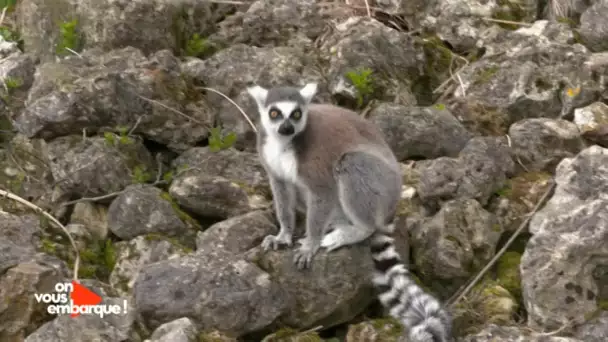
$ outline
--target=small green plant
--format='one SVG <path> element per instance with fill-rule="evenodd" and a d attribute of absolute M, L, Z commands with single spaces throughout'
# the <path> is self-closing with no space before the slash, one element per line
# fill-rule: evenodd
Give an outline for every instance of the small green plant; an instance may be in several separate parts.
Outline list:
<path fill-rule="evenodd" d="M 194 34 L 187 42 L 185 51 L 187 56 L 197 57 L 203 54 L 208 48 L 208 43 L 206 39 L 202 37 L 198 34 Z"/>
<path fill-rule="evenodd" d="M 10 9 L 14 7 L 16 4 L 17 0 L 0 0 L 0 10 L 1 10 L 6 7 L 6 8 Z"/>
<path fill-rule="evenodd" d="M 79 251 L 82 259 L 82 263 L 79 276 L 83 278 L 89 278 L 103 280 L 107 280 L 116 263 L 116 251 L 111 239 L 106 239 L 104 242 L 103 240 L 92 242 L 85 248 Z"/>
<path fill-rule="evenodd" d="M 70 50 L 76 51 L 79 49 L 81 41 L 80 40 L 80 36 L 77 28 L 78 22 L 77 18 L 72 20 L 64 22 L 60 24 L 60 30 L 59 43 L 57 44 L 56 53 L 59 55 L 66 55 L 70 53 L 69 49 Z"/>
<path fill-rule="evenodd" d="M 359 69 L 347 72 L 346 76 L 355 88 L 357 92 L 357 103 L 358 107 L 362 107 L 364 103 L 366 97 L 374 93 L 374 81 L 372 75 L 372 70 L 369 68 L 359 68 Z"/>
<path fill-rule="evenodd" d="M 221 130 L 220 126 L 211 128 L 208 140 L 210 151 L 217 152 L 221 150 L 227 149 L 233 146 L 237 139 L 236 133 L 231 132 L 224 136 L 222 136 Z"/>
<path fill-rule="evenodd" d="M 164 173 L 162 178 L 164 182 L 168 184 L 172 182 L 174 174 L 173 175 L 173 171 L 169 171 L 165 173 Z"/>
<path fill-rule="evenodd" d="M 7 77 L 2 80 L 0 80 L 0 97 L 3 100 L 7 103 L 9 102 L 12 91 L 22 86 L 24 84 L 23 83 L 20 79 L 12 77 Z"/>
<path fill-rule="evenodd" d="M 133 169 L 132 181 L 136 184 L 142 184 L 147 183 L 152 180 L 152 175 L 148 172 L 147 172 L 146 168 L 140 165 L 138 165 Z"/>
<path fill-rule="evenodd" d="M 12 77 L 8 77 L 4 79 L 4 83 L 5 85 L 9 90 L 18 88 L 22 86 L 23 84 L 23 83 L 20 79 Z"/>
<path fill-rule="evenodd" d="M 123 145 L 130 145 L 134 143 L 134 139 L 129 136 L 129 127 L 120 126 L 116 128 L 119 134 L 117 135 L 112 132 L 104 132 L 104 138 L 107 144 L 114 147 L 117 143 Z"/>

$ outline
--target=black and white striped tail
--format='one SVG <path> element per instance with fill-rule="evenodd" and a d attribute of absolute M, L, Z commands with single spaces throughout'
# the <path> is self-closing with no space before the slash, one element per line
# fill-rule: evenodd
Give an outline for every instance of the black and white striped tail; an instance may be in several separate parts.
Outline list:
<path fill-rule="evenodd" d="M 424 292 L 422 288 L 409 276 L 409 272 L 395 249 L 393 238 L 378 232 L 370 238 L 371 250 L 375 268 L 373 282 L 380 292 L 379 299 L 383 306 L 388 310 L 390 315 L 401 322 L 407 331 L 409 342 L 446 342 L 451 341 L 451 318 L 441 305 L 439 301 L 432 296 Z M 387 227 L 391 232 L 394 228 L 392 223 Z"/>

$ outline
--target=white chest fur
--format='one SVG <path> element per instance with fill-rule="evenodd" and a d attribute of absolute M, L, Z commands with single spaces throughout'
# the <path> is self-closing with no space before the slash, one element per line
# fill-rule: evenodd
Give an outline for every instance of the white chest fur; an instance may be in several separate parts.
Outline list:
<path fill-rule="evenodd" d="M 295 183 L 297 178 L 297 160 L 293 150 L 286 148 L 285 144 L 272 137 L 268 137 L 262 148 L 262 155 L 271 172 L 278 178 L 282 179 L 289 182 Z"/>

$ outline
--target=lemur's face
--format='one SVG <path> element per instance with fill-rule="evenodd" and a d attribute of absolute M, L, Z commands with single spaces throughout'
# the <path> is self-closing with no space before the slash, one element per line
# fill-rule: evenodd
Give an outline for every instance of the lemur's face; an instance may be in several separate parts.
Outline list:
<path fill-rule="evenodd" d="M 255 86 L 248 88 L 248 92 L 256 101 L 262 125 L 267 134 L 286 139 L 291 138 L 303 130 L 306 126 L 308 114 L 307 107 L 316 92 L 317 84 L 311 83 L 300 89 L 288 87 L 272 88 L 268 90 L 259 86 Z"/>
<path fill-rule="evenodd" d="M 273 103 L 266 107 L 266 114 L 262 114 L 262 122 L 267 131 L 276 132 L 279 136 L 290 137 L 302 131 L 306 125 L 307 113 L 306 108 L 296 102 L 286 101 L 281 101 L 279 102 Z"/>

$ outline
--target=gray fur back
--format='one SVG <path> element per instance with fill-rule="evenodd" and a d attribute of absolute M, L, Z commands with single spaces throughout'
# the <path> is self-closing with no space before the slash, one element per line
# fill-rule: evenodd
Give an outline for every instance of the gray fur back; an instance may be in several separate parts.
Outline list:
<path fill-rule="evenodd" d="M 374 125 L 354 112 L 343 108 L 328 104 L 310 104 L 309 109 L 307 127 L 299 134 L 293 138 L 292 144 L 298 160 L 298 166 L 299 176 L 312 186 L 325 186 L 327 182 L 334 182 L 333 171 L 336 162 L 347 152 L 364 151 L 381 157 L 394 166 L 399 167 L 393 154 L 379 129 Z"/>

